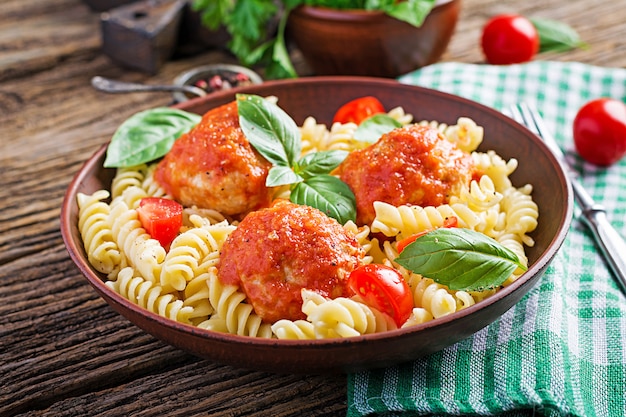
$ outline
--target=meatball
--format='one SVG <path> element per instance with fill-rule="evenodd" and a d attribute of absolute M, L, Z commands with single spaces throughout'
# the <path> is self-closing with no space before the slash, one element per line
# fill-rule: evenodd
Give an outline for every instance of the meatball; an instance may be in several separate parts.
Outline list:
<path fill-rule="evenodd" d="M 346 231 L 338 222 L 312 207 L 294 204 L 285 200 L 278 200 L 271 207 L 250 213 L 229 236 L 223 246 L 218 267 L 220 281 L 226 284 L 239 285 L 257 314 L 266 322 L 272 323 L 280 319 L 296 320 L 305 318 L 302 308 L 301 289 L 306 288 L 331 298 L 350 295 L 347 280 L 351 271 L 361 264 L 364 252 L 353 233 Z"/>
<path fill-rule="evenodd" d="M 264 185 L 271 164 L 253 149 L 240 128 L 236 101 L 225 105 L 211 110 L 204 115 L 200 123 L 177 140 L 170 151 L 159 164 L 155 173 L 155 179 L 171 195 L 185 206 L 195 206 L 217 210 L 225 215 L 237 217 L 259 208 L 269 206 L 272 191 Z"/>
<path fill-rule="evenodd" d="M 457 193 L 460 188 L 469 184 L 473 174 L 473 161 L 469 154 L 458 149 L 456 145 L 445 139 L 439 131 L 431 127 L 416 125 L 409 125 L 384 134 L 376 143 L 364 149 L 352 152 L 334 172 L 352 189 L 356 198 L 358 224 L 371 224 L 375 217 L 373 202 L 381 201 L 397 206 L 403 205 L 436 206 L 447 203 L 451 194 Z"/>

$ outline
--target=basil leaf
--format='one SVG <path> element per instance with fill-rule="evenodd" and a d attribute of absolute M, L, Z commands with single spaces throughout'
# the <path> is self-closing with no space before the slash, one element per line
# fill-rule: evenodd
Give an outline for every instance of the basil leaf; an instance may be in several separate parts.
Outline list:
<path fill-rule="evenodd" d="M 296 204 L 307 205 L 316 208 L 343 224 L 350 220 L 356 221 L 356 201 L 354 195 L 348 186 L 338 178 L 330 175 L 320 175 L 298 183 L 291 189 L 290 200 Z"/>
<path fill-rule="evenodd" d="M 139 112 L 131 116 L 120 125 L 114 134 L 108 147 L 104 167 L 110 168 L 115 167 L 129 167 L 152 161 L 165 155 L 171 148 L 176 139 L 200 122 L 201 116 L 196 114 L 168 107 L 160 107 Z"/>
<path fill-rule="evenodd" d="M 418 238 L 412 243 L 406 246 L 396 259 L 397 263 L 411 271 L 432 279 L 438 283 L 448 286 L 452 290 L 479 291 L 500 286 L 518 267 L 526 269 L 520 262 L 516 254 L 493 239 L 481 233 L 462 228 L 439 228 Z"/>
<path fill-rule="evenodd" d="M 300 132 L 294 120 L 277 105 L 259 96 L 242 94 L 236 94 L 240 126 L 251 145 L 272 164 L 280 166 L 293 166 L 295 158 L 299 157 L 301 149 L 301 139 Z"/>
<path fill-rule="evenodd" d="M 280 166 L 273 166 L 269 171 L 266 180 L 266 186 L 270 187 L 274 187 L 278 186 L 291 184 L 299 182 L 304 180 L 304 178 L 293 171 L 290 167 Z"/>
<path fill-rule="evenodd" d="M 330 150 L 326 151 L 321 151 L 307 154 L 298 161 L 295 167 L 296 172 L 304 178 L 310 178 L 316 175 L 327 174 L 340 165 L 347 156 L 349 152 L 340 150 Z"/>
<path fill-rule="evenodd" d="M 376 114 L 364 120 L 363 120 L 354 133 L 354 138 L 360 141 L 370 143 L 375 143 L 382 135 L 402 126 L 402 124 L 388 115 L 386 114 Z"/>
<path fill-rule="evenodd" d="M 565 51 L 584 46 L 578 34 L 573 28 L 566 24 L 555 20 L 538 18 L 530 18 L 538 33 L 540 41 L 540 47 L 539 52 L 555 51 L 560 52 Z"/>
<path fill-rule="evenodd" d="M 386 14 L 397 19 L 408 23 L 416 27 L 420 27 L 434 6 L 436 0 L 408 0 L 404 1 L 393 2 L 393 5 L 385 10 Z"/>

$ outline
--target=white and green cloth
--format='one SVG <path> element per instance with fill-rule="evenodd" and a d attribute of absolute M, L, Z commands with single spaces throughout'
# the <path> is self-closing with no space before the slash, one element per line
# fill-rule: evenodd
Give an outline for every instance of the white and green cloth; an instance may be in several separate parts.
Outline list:
<path fill-rule="evenodd" d="M 469 338 L 441 351 L 415 361 L 383 369 L 348 375 L 348 416 L 376 415 L 393 416 L 440 416 L 457 415 L 626 417 L 626 299 L 595 247 L 591 234 L 576 217 L 567 239 L 543 277 L 522 300 L 498 320 Z M 626 236 L 626 159 L 606 170 L 584 163 L 574 154 L 571 126 L 578 109 L 592 98 L 611 97 L 626 102 L 626 69 L 596 67 L 577 63 L 537 62 L 522 65 L 496 66 L 449 63 L 436 64 L 401 77 L 400 82 L 432 88 L 468 98 L 501 110 L 523 101 L 535 106 L 544 116 L 547 124 L 582 175 L 584 185 L 596 200 L 607 208 L 608 218 L 622 236 Z"/>

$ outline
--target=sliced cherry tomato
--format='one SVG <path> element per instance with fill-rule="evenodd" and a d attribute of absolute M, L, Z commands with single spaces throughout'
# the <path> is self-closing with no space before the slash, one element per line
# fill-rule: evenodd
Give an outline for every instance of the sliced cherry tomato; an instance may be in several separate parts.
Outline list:
<path fill-rule="evenodd" d="M 397 242 L 396 246 L 398 253 L 402 252 L 408 245 L 412 243 L 418 238 L 432 231 L 432 229 L 426 230 L 413 235 L 408 237 Z M 444 218 L 443 227 L 447 228 L 458 227 L 458 218 L 455 216 Z"/>
<path fill-rule="evenodd" d="M 539 49 L 539 35 L 537 30 L 530 20 L 523 16 L 512 14 L 502 14 L 494 17 L 487 22 L 483 29 L 481 41 L 481 46 L 486 59 L 490 64 L 499 65 L 504 65 L 527 62 L 533 59 Z"/>
<path fill-rule="evenodd" d="M 177 235 L 182 225 L 183 217 L 183 206 L 179 203 L 170 199 L 155 197 L 149 197 L 141 199 L 137 212 L 141 223 L 143 227 L 151 237 L 159 241 L 163 247 L 168 248 L 170 244 Z"/>
<path fill-rule="evenodd" d="M 626 104 L 618 100 L 606 98 L 600 98 L 592 100 L 579 109 L 573 123 L 573 136 L 576 149 L 583 159 L 598 166 L 608 166 L 620 160 L 626 153 Z"/>
<path fill-rule="evenodd" d="M 341 106 L 334 116 L 333 123 L 339 122 L 340 123 L 346 123 L 351 122 L 359 125 L 362 121 L 375 114 L 384 113 L 385 109 L 382 103 L 376 98 L 372 96 L 367 96 L 355 99 Z"/>
<path fill-rule="evenodd" d="M 365 301 L 366 304 L 392 317 L 399 328 L 409 317 L 414 306 L 412 293 L 410 288 L 400 273 L 396 270 L 387 266 L 378 264 L 367 264 L 359 267 L 351 272 L 348 281 L 348 286 Z"/>

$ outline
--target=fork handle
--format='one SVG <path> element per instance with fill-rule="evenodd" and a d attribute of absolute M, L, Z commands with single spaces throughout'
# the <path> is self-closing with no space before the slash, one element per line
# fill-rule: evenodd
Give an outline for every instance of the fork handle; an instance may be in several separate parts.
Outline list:
<path fill-rule="evenodd" d="M 583 211 L 583 219 L 593 233 L 598 246 L 605 256 L 608 264 L 621 286 L 622 291 L 626 294 L 626 243 L 613 227 L 607 218 L 604 209 L 600 206 L 593 206 Z"/>

